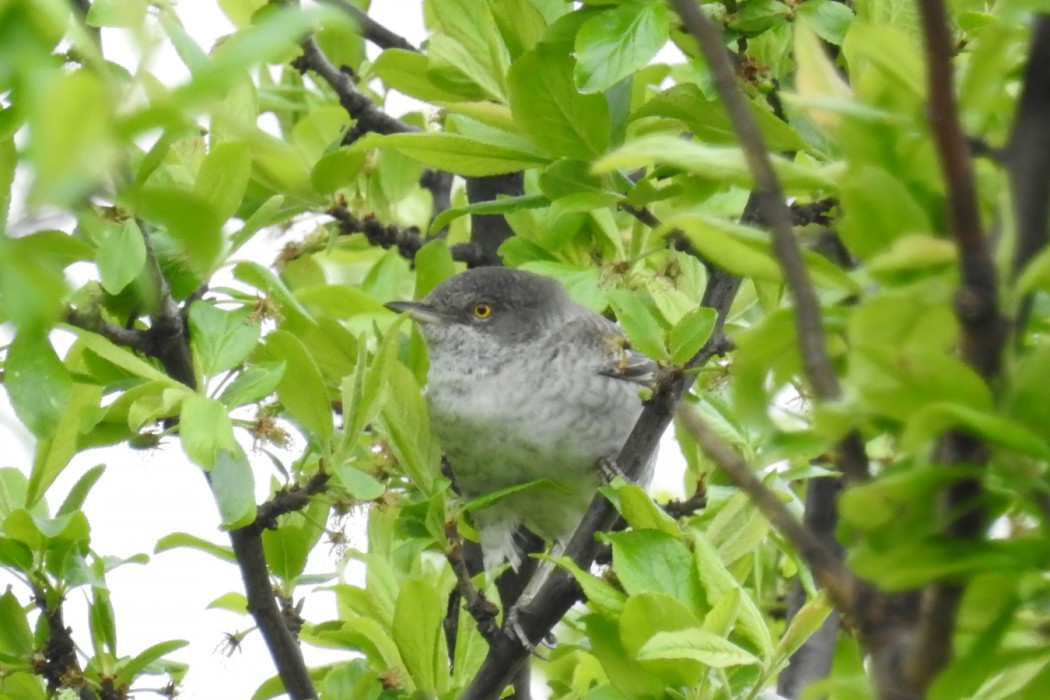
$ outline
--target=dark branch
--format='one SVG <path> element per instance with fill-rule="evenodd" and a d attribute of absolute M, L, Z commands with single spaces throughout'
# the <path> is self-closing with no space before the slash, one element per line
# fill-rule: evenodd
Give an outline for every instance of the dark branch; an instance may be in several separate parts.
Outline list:
<path fill-rule="evenodd" d="M 99 334 L 118 345 L 145 353 L 149 352 L 152 346 L 148 330 L 130 329 L 119 326 L 103 319 L 98 312 L 91 313 L 75 309 L 67 309 L 65 317 L 65 321 L 73 326 Z"/>
<path fill-rule="evenodd" d="M 951 62 L 954 46 L 946 8 L 942 0 L 919 0 L 927 68 L 928 116 L 946 186 L 949 229 L 960 257 L 961 286 L 956 295 L 956 313 L 962 328 L 961 354 L 964 360 L 988 381 L 999 373 L 1006 324 L 999 311 L 996 271 L 980 217 L 973 166 L 967 140 L 961 128 L 953 87 L 954 77 Z M 962 585 L 952 582 L 935 584 L 924 591 L 914 650 L 907 664 L 908 679 L 916 691 L 923 691 L 951 658 L 957 610 L 964 589 Z M 963 478 L 951 485 L 943 496 L 942 502 L 950 520 L 946 528 L 948 536 L 964 540 L 977 540 L 983 537 L 987 516 L 981 504 L 982 486 L 977 478 Z M 947 466 L 982 464 L 988 460 L 988 450 L 983 441 L 952 430 L 942 438 L 937 449 L 937 461 Z"/>
<path fill-rule="evenodd" d="M 1011 274 L 1016 278 L 1028 263 L 1047 243 L 1047 227 L 1050 214 L 1050 129 L 1046 128 L 1050 120 L 1050 15 L 1042 14 L 1036 17 L 1030 53 L 1024 75 L 1024 84 L 1011 130 L 1003 155 L 1010 182 L 1017 238 Z M 1026 303 L 1017 325 L 1017 333 L 1022 336 L 1031 303 Z"/>
<path fill-rule="evenodd" d="M 44 658 L 42 662 L 34 666 L 34 672 L 44 677 L 47 682 L 49 692 L 54 693 L 63 688 L 71 688 L 77 692 L 80 700 L 100 700 L 96 694 L 87 683 L 77 658 L 76 647 L 71 635 L 71 631 L 64 623 L 61 599 L 49 605 L 47 592 L 37 584 L 33 586 L 34 602 L 47 625 L 49 639 L 43 651 Z"/>
<path fill-rule="evenodd" d="M 396 248 L 402 257 L 414 262 L 415 254 L 427 241 L 416 228 L 405 229 L 392 225 L 385 226 L 372 216 L 359 218 L 354 215 L 342 204 L 337 204 L 329 209 L 327 213 L 337 220 L 341 235 L 363 234 L 370 243 L 385 249 Z M 484 258 L 473 243 L 461 243 L 450 246 L 450 252 L 453 259 L 459 262 L 465 262 L 470 268 L 485 264 Z"/>
<path fill-rule="evenodd" d="M 499 214 L 480 215 L 475 213 L 471 218 L 471 243 L 474 247 L 475 257 L 473 262 L 468 262 L 469 267 L 496 265 L 502 264 L 498 251 L 499 246 L 514 234 L 504 216 Z M 466 179 L 466 188 L 468 199 L 472 204 L 496 200 L 503 196 L 521 196 L 524 192 L 524 174 L 519 172 L 487 177 L 474 177 Z"/>
<path fill-rule="evenodd" d="M 332 5 L 341 9 L 354 19 L 363 38 L 383 49 L 395 48 L 409 51 L 418 52 L 417 48 L 409 41 L 380 24 L 376 22 L 364 12 L 346 0 L 320 0 L 321 2 Z"/>
<path fill-rule="evenodd" d="M 293 62 L 293 66 L 302 72 L 311 71 L 326 82 L 336 94 L 342 107 L 355 122 L 354 132 L 358 134 L 369 132 L 384 134 L 415 132 L 417 129 L 387 114 L 369 98 L 357 89 L 350 75 L 333 65 L 322 51 L 313 37 L 309 37 L 300 45 L 304 53 Z"/>
<path fill-rule="evenodd" d="M 707 496 L 705 490 L 699 489 L 694 495 L 684 500 L 673 500 L 661 506 L 665 513 L 676 519 L 690 516 L 704 509 L 707 504 Z"/>
<path fill-rule="evenodd" d="M 324 491 L 330 478 L 329 474 L 319 470 L 303 485 L 296 485 L 279 491 L 269 500 L 258 507 L 255 522 L 245 527 L 260 533 L 266 529 L 276 529 L 278 518 L 282 515 L 301 510 L 309 504 L 311 497 Z"/>
<path fill-rule="evenodd" d="M 245 587 L 248 611 L 253 617 L 265 640 L 286 692 L 294 700 L 310 700 L 317 697 L 297 640 L 277 603 L 274 590 L 272 586 L 259 530 L 250 526 L 229 532 L 230 538 Z"/>
<path fill-rule="evenodd" d="M 673 4 L 688 30 L 699 44 L 710 68 L 720 96 L 736 132 L 754 180 L 762 218 L 770 226 L 774 253 L 778 259 L 794 301 L 799 346 L 806 375 L 817 397 L 822 400 L 835 400 L 840 394 L 838 380 L 826 351 L 819 301 L 792 230 L 792 218 L 757 123 L 736 81 L 736 74 L 719 29 L 698 7 L 695 0 L 673 0 Z"/>

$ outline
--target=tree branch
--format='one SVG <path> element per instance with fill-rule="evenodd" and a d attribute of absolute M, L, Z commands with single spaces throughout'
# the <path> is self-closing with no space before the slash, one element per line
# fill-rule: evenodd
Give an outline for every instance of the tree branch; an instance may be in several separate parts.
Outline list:
<path fill-rule="evenodd" d="M 807 563 L 817 579 L 826 589 L 837 607 L 842 610 L 851 610 L 856 602 L 858 581 L 845 567 L 837 554 L 833 551 L 791 513 L 779 497 L 762 483 L 738 454 L 700 419 L 694 412 L 683 407 L 677 411 L 679 420 L 704 451 L 751 500 L 782 536 L 792 544 Z"/>
<path fill-rule="evenodd" d="M 418 52 L 417 48 L 406 39 L 378 23 L 361 10 L 346 0 L 319 0 L 320 2 L 337 7 L 349 15 L 357 24 L 362 37 L 368 41 L 383 49 L 395 48 L 414 52 Z"/>
<path fill-rule="evenodd" d="M 336 94 L 342 107 L 355 122 L 355 133 L 373 132 L 383 134 L 416 132 L 417 129 L 389 115 L 374 103 L 370 98 L 358 91 L 349 75 L 332 64 L 320 48 L 314 37 L 310 36 L 301 43 L 303 55 L 294 60 L 292 65 L 301 72 L 310 71 L 314 73 L 326 82 Z"/>
<path fill-rule="evenodd" d="M 292 700 L 310 700 L 318 696 L 315 690 L 296 638 L 288 626 L 276 601 L 275 593 L 270 581 L 270 577 L 260 534 L 261 530 L 249 526 L 230 532 L 230 539 L 245 587 L 248 611 L 252 615 L 264 638 L 285 689 Z"/>
<path fill-rule="evenodd" d="M 354 216 L 344 204 L 340 203 L 333 206 L 326 212 L 337 221 L 341 235 L 363 234 L 370 243 L 385 249 L 396 248 L 402 257 L 414 262 L 415 254 L 427 241 L 416 228 L 403 229 L 393 225 L 385 226 L 372 216 L 361 218 Z M 450 252 L 454 261 L 465 262 L 470 268 L 486 264 L 485 259 L 473 243 L 461 243 L 450 246 Z"/>
<path fill-rule="evenodd" d="M 474 264 L 468 263 L 468 267 L 473 267 L 502 264 L 498 251 L 499 246 L 514 234 L 504 216 L 499 214 L 480 215 L 475 213 L 471 217 L 471 242 L 476 254 Z M 489 177 L 472 177 L 466 179 L 466 188 L 468 199 L 471 203 L 495 201 L 502 195 L 513 197 L 524 194 L 524 175 L 521 171 Z"/>
<path fill-rule="evenodd" d="M 919 0 L 927 68 L 928 116 L 946 186 L 949 229 L 960 257 L 961 284 L 956 296 L 956 313 L 962 328 L 961 355 L 966 362 L 988 381 L 998 375 L 1007 326 L 999 311 L 996 271 L 982 225 L 970 152 L 959 121 L 953 86 L 954 79 L 951 60 L 954 45 L 944 0 Z M 909 681 L 917 691 L 923 691 L 951 657 L 956 615 L 964 587 L 956 582 L 934 584 L 924 591 L 914 650 L 906 666 Z M 965 540 L 977 540 L 984 536 L 986 515 L 980 502 L 983 489 L 978 478 L 962 478 L 947 488 L 941 501 L 950 520 L 946 528 L 948 536 Z M 951 431 L 941 438 L 937 451 L 937 461 L 944 465 L 981 464 L 988 460 L 988 450 L 983 441 L 957 431 Z"/>
<path fill-rule="evenodd" d="M 76 647 L 71 635 L 71 631 L 64 623 L 61 599 L 53 605 L 49 605 L 47 592 L 38 585 L 33 585 L 34 602 L 47 625 L 49 638 L 44 650 L 44 658 L 42 663 L 34 666 L 34 672 L 44 677 L 47 682 L 49 692 L 54 693 L 60 689 L 67 688 L 75 690 L 81 700 L 100 700 L 96 694 L 86 682 L 76 654 Z"/>
<path fill-rule="evenodd" d="M 1010 182 L 1017 238 L 1011 274 L 1016 278 L 1028 263 L 1047 243 L 1047 227 L 1050 214 L 1050 129 L 1046 128 L 1050 120 L 1050 14 L 1041 14 L 1036 17 L 1028 60 L 1024 74 L 1024 84 L 1003 156 Z M 1026 302 L 1018 318 L 1017 331 L 1019 338 L 1023 333 L 1031 302 Z"/>
<path fill-rule="evenodd" d="M 772 247 L 783 271 L 787 285 L 794 300 L 796 324 L 802 360 L 807 376 L 817 397 L 824 401 L 837 399 L 840 395 L 838 380 L 830 361 L 824 342 L 823 324 L 817 297 L 792 229 L 792 218 L 757 123 L 736 81 L 736 75 L 720 31 L 698 7 L 695 0 L 673 0 L 673 4 L 689 32 L 698 42 L 709 66 L 717 89 L 739 139 L 744 154 L 755 181 L 755 190 L 763 220 L 769 224 L 773 243 Z"/>
<path fill-rule="evenodd" d="M 293 700 L 304 700 L 317 697 L 297 640 L 298 630 L 301 626 L 297 608 L 286 599 L 278 606 L 263 548 L 261 534 L 266 529 L 276 529 L 279 516 L 303 509 L 313 496 L 325 489 L 330 476 L 326 472 L 318 471 L 302 486 L 297 485 L 278 492 L 268 501 L 259 506 L 255 520 L 249 525 L 230 532 L 230 538 L 247 595 L 248 609 L 262 633 L 286 691 Z"/>

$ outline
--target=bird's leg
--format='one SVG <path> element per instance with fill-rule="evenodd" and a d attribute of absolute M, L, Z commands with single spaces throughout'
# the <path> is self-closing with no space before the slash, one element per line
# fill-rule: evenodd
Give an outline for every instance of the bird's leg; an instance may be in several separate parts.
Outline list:
<path fill-rule="evenodd" d="M 530 580 L 514 606 L 510 608 L 505 617 L 504 628 L 505 633 L 539 658 L 545 658 L 539 653 L 537 648 L 539 644 L 552 648 L 555 642 L 553 635 L 548 634 L 545 638 L 536 643 L 531 642 L 520 621 L 518 611 L 528 605 L 538 594 L 547 580 L 555 569 L 555 565 L 552 560 L 562 555 L 565 550 L 565 543 L 559 541 L 552 544 L 548 558 L 540 562 L 534 575 Z"/>
<path fill-rule="evenodd" d="M 619 466 L 615 458 L 611 457 L 603 457 L 598 460 L 598 470 L 604 484 L 610 484 L 618 477 L 626 481 L 630 481 Z"/>

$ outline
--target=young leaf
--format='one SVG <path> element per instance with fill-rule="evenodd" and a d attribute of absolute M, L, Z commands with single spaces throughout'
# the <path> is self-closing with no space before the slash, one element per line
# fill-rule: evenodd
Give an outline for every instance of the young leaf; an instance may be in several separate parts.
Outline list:
<path fill-rule="evenodd" d="M 663 341 L 663 331 L 639 294 L 628 290 L 617 289 L 610 292 L 609 299 L 618 320 L 631 344 L 641 352 L 658 361 L 667 361 L 669 357 Z"/>
<path fill-rule="evenodd" d="M 574 75 L 575 83 L 582 93 L 600 93 L 631 74 L 646 66 L 668 40 L 668 12 L 664 2 L 651 3 L 625 3 L 596 13 L 582 24 L 576 36 L 575 51 L 577 62 Z"/>
<path fill-rule="evenodd" d="M 146 261 L 146 250 L 142 232 L 134 219 L 130 218 L 122 222 L 109 225 L 98 247 L 96 258 L 102 286 L 111 294 L 118 294 L 139 275 Z"/>
<path fill-rule="evenodd" d="M 17 334 L 9 347 L 4 367 L 4 384 L 15 411 L 21 421 L 39 438 L 47 438 L 53 435 L 57 429 L 73 391 L 73 380 L 68 370 L 58 357 L 45 332 L 23 327 Z"/>
<path fill-rule="evenodd" d="M 220 453 L 235 452 L 240 449 L 234 437 L 232 424 L 225 406 L 217 400 L 193 394 L 183 401 L 179 425 L 179 433 L 183 449 L 189 459 L 206 471 L 214 470 Z"/>
<path fill-rule="evenodd" d="M 249 319 L 251 311 L 248 307 L 230 311 L 224 311 L 207 302 L 197 301 L 192 304 L 189 311 L 190 339 L 196 357 L 199 361 L 201 372 L 208 378 L 221 372 L 235 367 L 245 360 L 254 348 L 260 336 L 259 324 Z"/>
<path fill-rule="evenodd" d="M 228 529 L 243 527 L 254 521 L 256 514 L 255 489 L 254 476 L 245 454 L 239 447 L 235 451 L 221 450 L 217 453 L 214 467 L 210 472 L 209 482 L 218 506 L 223 526 Z"/>
<path fill-rule="evenodd" d="M 515 122 L 536 147 L 553 156 L 590 160 L 604 152 L 608 146 L 611 128 L 608 106 L 603 95 L 584 95 L 577 91 L 573 79 L 574 62 L 562 46 L 541 44 L 519 57 L 512 65 L 508 76 L 510 104 Z"/>

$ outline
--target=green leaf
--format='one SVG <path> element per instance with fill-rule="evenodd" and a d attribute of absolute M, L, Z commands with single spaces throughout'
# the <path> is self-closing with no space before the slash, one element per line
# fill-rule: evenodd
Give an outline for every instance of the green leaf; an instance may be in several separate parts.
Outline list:
<path fill-rule="evenodd" d="M 675 136 L 663 134 L 651 134 L 634 139 L 595 162 L 593 170 L 600 173 L 666 164 L 708 179 L 749 189 L 753 188 L 753 179 L 742 151 L 736 147 L 710 146 Z M 785 191 L 798 191 L 808 193 L 814 190 L 836 193 L 843 168 L 840 163 L 816 167 L 797 164 L 774 154 L 770 159 Z"/>
<path fill-rule="evenodd" d="M 582 569 L 568 557 L 559 557 L 552 560 L 558 565 L 572 573 L 583 591 L 588 607 L 592 610 L 613 619 L 617 618 L 622 614 L 624 606 L 627 600 L 627 595 L 604 580 Z"/>
<path fill-rule="evenodd" d="M 904 183 L 888 171 L 870 166 L 849 168 L 842 180 L 840 193 L 841 205 L 844 215 L 839 223 L 839 230 L 845 244 L 852 253 L 865 259 L 887 248 L 898 238 L 911 234 L 927 234 L 933 230 L 930 218 Z M 893 202 L 894 206 L 886 207 L 885 202 Z"/>
<path fill-rule="evenodd" d="M 326 440 L 334 433 L 331 404 L 327 387 L 317 365 L 301 341 L 296 336 L 285 330 L 279 330 L 269 334 L 260 350 L 261 358 L 273 361 L 284 361 L 288 367 L 295 367 L 295 372 L 286 372 L 278 385 L 277 392 L 281 402 L 292 417 L 306 429 L 322 440 Z"/>
<path fill-rule="evenodd" d="M 146 261 L 146 250 L 142 232 L 134 219 L 130 218 L 123 222 L 108 226 L 105 234 L 98 247 L 97 258 L 101 284 L 109 294 L 118 294 L 139 275 Z"/>
<path fill-rule="evenodd" d="M 469 177 L 480 177 L 510 173 L 547 164 L 549 159 L 537 153 L 524 151 L 513 147 L 502 147 L 456 134 L 444 133 L 425 133 L 377 135 L 373 133 L 365 136 L 358 142 L 362 148 L 370 147 L 391 148 L 429 167 Z"/>
<path fill-rule="evenodd" d="M 253 472 L 243 451 L 238 447 L 236 451 L 221 450 L 217 453 L 214 467 L 209 473 L 209 482 L 220 512 L 223 527 L 232 530 L 252 524 L 256 517 L 255 486 Z"/>
<path fill-rule="evenodd" d="M 183 387 L 183 385 L 138 357 L 130 351 L 115 344 L 103 336 L 72 326 L 62 326 L 66 330 L 76 335 L 82 345 L 95 354 L 131 374 L 147 380 L 156 381 L 175 387 Z"/>
<path fill-rule="evenodd" d="M 670 660 L 677 659 L 691 659 L 713 668 L 724 668 L 732 666 L 756 664 L 760 661 L 747 651 L 723 638 L 702 629 L 695 628 L 668 632 L 658 632 L 643 645 L 638 654 L 638 658 L 643 660 L 660 659 Z"/>
<path fill-rule="evenodd" d="M 352 497 L 363 502 L 375 500 L 385 493 L 386 487 L 372 475 L 343 463 L 334 466 L 334 475 Z"/>
<path fill-rule="evenodd" d="M 553 156 L 590 160 L 604 152 L 608 146 L 611 126 L 608 106 L 603 95 L 584 95 L 577 91 L 573 79 L 574 62 L 562 47 L 539 43 L 536 48 L 520 56 L 512 65 L 508 76 L 510 104 L 514 119 L 525 135 L 542 151 Z"/>
<path fill-rule="evenodd" d="M 444 228 L 452 221 L 465 215 L 482 214 L 500 214 L 549 206 L 550 202 L 544 195 L 523 195 L 514 197 L 505 197 L 497 200 L 480 202 L 460 207 L 448 208 L 436 216 L 430 224 L 429 231 L 432 235 Z"/>
<path fill-rule="evenodd" d="M 438 238 L 430 241 L 417 251 L 415 258 L 416 278 L 415 298 L 423 298 L 435 287 L 449 277 L 456 273 L 455 265 L 447 242 L 443 239 Z"/>
<path fill-rule="evenodd" d="M 32 652 L 34 647 L 33 636 L 30 629 L 26 613 L 9 587 L 7 591 L 0 596 L 0 652 L 27 659 Z"/>
<path fill-rule="evenodd" d="M 4 385 L 17 417 L 39 438 L 50 438 L 59 427 L 64 412 L 73 392 L 73 380 L 68 370 L 58 357 L 45 332 L 23 327 L 16 335 L 9 347 L 4 367 Z"/>
<path fill-rule="evenodd" d="M 52 78 L 39 90 L 39 104 L 31 111 L 29 155 L 35 174 L 32 189 L 32 201 L 62 206 L 71 204 L 88 193 L 116 162 L 117 152 L 110 133 L 112 100 L 104 86 L 93 70 L 80 69 L 69 71 L 55 71 Z"/>
<path fill-rule="evenodd" d="M 214 145 L 201 164 L 194 186 L 194 194 L 211 205 L 213 211 L 218 219 L 224 221 L 233 216 L 239 208 L 247 186 L 251 172 L 252 155 L 249 145 L 245 142 L 227 141 Z"/>
<path fill-rule="evenodd" d="M 668 336 L 668 344 L 671 354 L 671 363 L 678 366 L 683 365 L 699 352 L 710 337 L 714 329 L 717 319 L 717 313 L 715 309 L 706 307 L 701 307 L 687 313 L 679 320 L 671 330 Z"/>
<path fill-rule="evenodd" d="M 220 454 L 240 450 L 233 433 L 233 427 L 226 407 L 217 400 L 193 394 L 183 400 L 179 425 L 179 433 L 183 449 L 189 459 L 206 471 L 214 469 Z"/>
<path fill-rule="evenodd" d="M 637 3 L 629 2 L 595 13 L 582 24 L 576 35 L 575 50 L 577 61 L 574 75 L 576 84 L 583 93 L 602 92 L 647 65 L 668 40 L 668 13 L 665 3 Z"/>
<path fill-rule="evenodd" d="M 354 182 L 362 171 L 367 161 L 367 152 L 359 148 L 341 147 L 322 156 L 316 163 L 311 171 L 311 182 L 318 192 L 325 194 L 331 193 Z"/>
<path fill-rule="evenodd" d="M 261 534 L 267 563 L 272 574 L 285 583 L 290 583 L 304 572 L 311 547 L 307 534 L 302 528 L 291 525 L 292 517 L 284 518 L 281 526 L 274 530 L 267 529 Z"/>
<path fill-rule="evenodd" d="M 632 346 L 649 357 L 661 361 L 669 360 L 669 356 L 664 344 L 662 329 L 640 293 L 620 289 L 610 291 L 608 298 L 618 320 Z"/>
<path fill-rule="evenodd" d="M 440 54 L 447 60 L 452 59 L 458 70 L 470 78 L 490 98 L 498 102 L 503 102 L 506 91 L 505 84 L 509 55 L 500 38 L 498 29 L 486 0 L 434 0 L 429 6 L 437 22 L 441 32 L 431 37 L 428 48 L 431 59 Z"/>
<path fill-rule="evenodd" d="M 776 663 L 784 663 L 815 633 L 821 628 L 833 609 L 824 591 L 820 591 L 814 599 L 808 601 L 795 613 L 778 643 L 775 652 Z"/>
<path fill-rule="evenodd" d="M 12 137 L 0 139 L 0 234 L 6 234 L 11 200 L 11 187 L 14 180 L 15 171 L 19 157 Z"/>
<path fill-rule="evenodd" d="M 445 691 L 448 684 L 448 663 L 444 631 L 442 621 L 445 605 L 433 586 L 428 582 L 417 579 L 409 579 L 401 587 L 396 604 L 392 629 L 392 635 L 411 678 L 421 692 L 433 696 Z"/>
<path fill-rule="evenodd" d="M 418 488 L 425 494 L 429 494 L 440 471 L 440 448 L 431 431 L 429 413 L 412 372 L 399 363 L 395 363 L 390 369 L 387 396 L 393 398 L 383 403 L 378 424 L 379 432 L 388 439 L 391 449 L 399 463 Z"/>
<path fill-rule="evenodd" d="M 235 562 L 236 558 L 230 546 L 218 545 L 193 535 L 186 533 L 177 532 L 165 536 L 160 539 L 154 549 L 154 553 L 160 553 L 174 549 L 181 548 L 195 549 L 213 556 L 227 562 Z"/>
<path fill-rule="evenodd" d="M 218 5 L 234 25 L 239 28 L 242 28 L 249 25 L 253 16 L 256 12 L 267 4 L 267 0 L 218 0 Z"/>
<path fill-rule="evenodd" d="M 690 544 L 693 551 L 697 571 L 708 600 L 718 602 L 732 591 L 741 588 L 740 584 L 729 570 L 715 546 L 699 532 L 693 531 L 690 535 Z M 745 591 L 741 591 L 739 608 L 737 612 L 736 628 L 743 635 L 750 639 L 764 657 L 773 652 L 773 643 L 766 620 L 751 596 Z"/>
<path fill-rule="evenodd" d="M 577 195 L 586 194 L 608 198 L 611 203 L 620 196 L 604 186 L 600 178 L 591 173 L 589 163 L 580 160 L 562 159 L 552 164 L 541 173 L 539 180 L 540 189 L 551 200 Z"/>
<path fill-rule="evenodd" d="M 200 364 L 201 371 L 207 378 L 241 364 L 255 347 L 260 335 L 260 328 L 257 322 L 250 320 L 251 309 L 243 308 L 232 311 L 224 311 L 207 302 L 197 301 L 190 306 L 189 313 L 190 337 L 191 345 Z"/>
<path fill-rule="evenodd" d="M 376 59 L 372 65 L 372 72 L 380 78 L 386 86 L 414 98 L 430 103 L 447 102 L 455 102 L 465 99 L 459 93 L 446 90 L 433 81 L 428 73 L 429 60 L 424 54 L 401 49 L 386 49 Z"/>
<path fill-rule="evenodd" d="M 279 221 L 282 217 L 278 216 L 286 198 L 282 195 L 276 193 L 260 205 L 245 222 L 242 228 L 230 237 L 230 250 L 227 255 L 231 256 L 258 231 Z"/>
<path fill-rule="evenodd" d="M 78 438 L 83 427 L 85 414 L 95 413 L 99 407 L 103 392 L 101 386 L 74 384 L 71 397 L 64 407 L 61 417 L 52 437 L 38 442 L 33 464 L 26 501 L 28 505 L 35 504 L 42 496 L 78 451 Z"/>
<path fill-rule="evenodd" d="M 287 366 L 284 361 L 255 364 L 238 373 L 237 377 L 225 388 L 219 399 L 226 407 L 234 407 L 259 401 L 269 396 L 276 391 L 283 377 Z"/>
<path fill-rule="evenodd" d="M 189 642 L 182 640 L 169 640 L 153 645 L 131 658 L 118 664 L 118 672 L 116 678 L 117 684 L 129 684 L 151 664 L 155 661 L 176 650 L 188 645 Z"/>
<path fill-rule="evenodd" d="M 821 39 L 833 45 L 841 45 L 843 39 L 855 16 L 852 10 L 848 5 L 832 0 L 807 0 L 796 7 L 798 13 Z"/>
<path fill-rule="evenodd" d="M 91 634 L 93 645 L 96 655 L 115 654 L 116 640 L 116 632 L 113 607 L 107 591 L 100 587 L 94 587 L 93 596 L 89 610 L 89 630 Z"/>
<path fill-rule="evenodd" d="M 694 611 L 702 610 L 704 598 L 691 553 L 681 541 L 665 532 L 653 530 L 638 530 L 626 532 L 610 533 L 605 536 L 612 544 L 614 569 L 625 590 L 632 595 L 643 593 L 663 593 L 673 597 Z"/>
<path fill-rule="evenodd" d="M 196 194 L 170 187 L 148 187 L 129 192 L 125 204 L 142 218 L 159 224 L 179 245 L 182 253 L 194 265 L 202 269 L 209 269 L 217 262 L 223 247 L 222 225 L 224 221 L 215 210 L 210 201 Z"/>
<path fill-rule="evenodd" d="M 225 610 L 244 615 L 248 614 L 248 605 L 246 596 L 242 593 L 234 592 L 230 592 L 220 596 L 209 603 L 206 607 L 208 609 L 216 609 Z"/>
<path fill-rule="evenodd" d="M 768 234 L 747 226 L 703 215 L 684 214 L 669 218 L 657 231 L 658 234 L 666 234 L 676 230 L 683 232 L 704 258 L 724 269 L 738 275 L 752 278 L 757 281 L 782 282 L 782 274 L 778 263 L 772 256 Z"/>
<path fill-rule="evenodd" d="M 618 621 L 620 640 L 627 657 L 645 669 L 654 680 L 661 681 L 666 686 L 692 686 L 697 683 L 703 670 L 700 663 L 687 659 L 666 660 L 662 659 L 642 659 L 641 651 L 654 637 L 668 632 L 695 629 L 699 629 L 700 625 L 697 615 L 681 602 L 662 593 L 643 593 L 630 596 Z"/>
<path fill-rule="evenodd" d="M 95 0 L 90 6 L 85 19 L 86 24 L 93 27 L 140 27 L 146 18 L 147 0 Z"/>
<path fill-rule="evenodd" d="M 74 484 L 66 498 L 56 513 L 56 516 L 63 516 L 82 509 L 88 495 L 91 489 L 106 470 L 105 465 L 100 464 L 90 469 Z"/>
<path fill-rule="evenodd" d="M 1050 459 L 1050 445 L 1044 437 L 1009 419 L 969 406 L 946 403 L 929 403 L 915 414 L 908 423 L 901 439 L 901 447 L 909 452 L 919 450 L 928 441 L 940 435 L 950 428 L 959 429 L 1000 447 L 1042 460 Z"/>

